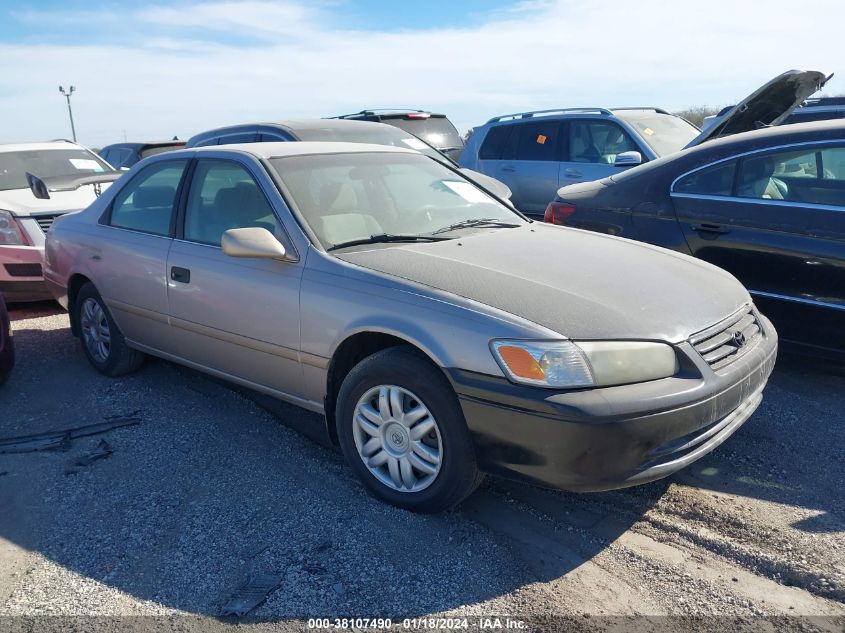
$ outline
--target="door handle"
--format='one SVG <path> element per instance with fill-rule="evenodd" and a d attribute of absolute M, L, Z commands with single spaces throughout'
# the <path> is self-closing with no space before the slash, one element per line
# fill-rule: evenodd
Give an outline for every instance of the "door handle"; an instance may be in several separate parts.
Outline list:
<path fill-rule="evenodd" d="M 730 232 L 730 229 L 717 224 L 701 223 L 703 224 L 696 224 L 692 226 L 693 230 L 703 233 L 722 234 L 726 234 Z"/>
<path fill-rule="evenodd" d="M 516 171 L 514 167 L 510 166 L 505 166 L 501 168 L 501 170 L 502 172 L 511 173 Z"/>
<path fill-rule="evenodd" d="M 573 169 L 565 169 L 564 172 L 565 177 L 574 179 L 577 178 L 583 178 L 582 174 L 578 171 Z"/>
<path fill-rule="evenodd" d="M 171 280 L 181 283 L 190 283 L 190 270 L 185 268 L 177 267 L 172 267 L 170 275 Z"/>

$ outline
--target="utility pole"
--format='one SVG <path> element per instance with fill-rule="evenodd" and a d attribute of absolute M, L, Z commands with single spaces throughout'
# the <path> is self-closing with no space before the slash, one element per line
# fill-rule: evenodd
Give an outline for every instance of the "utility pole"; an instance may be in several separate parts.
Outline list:
<path fill-rule="evenodd" d="M 62 95 L 66 97 L 70 121 L 72 132 L 73 141 L 76 142 L 77 141 L 73 117 L 71 103 L 70 99 L 75 90 L 75 88 L 72 84 L 67 91 L 61 86 L 59 86 L 59 90 Z"/>

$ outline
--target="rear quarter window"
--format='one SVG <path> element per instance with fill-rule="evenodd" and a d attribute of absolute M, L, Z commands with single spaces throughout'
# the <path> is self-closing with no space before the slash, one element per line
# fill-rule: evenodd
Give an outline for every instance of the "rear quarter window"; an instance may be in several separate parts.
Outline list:
<path fill-rule="evenodd" d="M 672 192 L 704 195 L 731 196 L 737 167 L 737 160 L 731 160 L 698 170 L 683 177 L 675 184 Z"/>

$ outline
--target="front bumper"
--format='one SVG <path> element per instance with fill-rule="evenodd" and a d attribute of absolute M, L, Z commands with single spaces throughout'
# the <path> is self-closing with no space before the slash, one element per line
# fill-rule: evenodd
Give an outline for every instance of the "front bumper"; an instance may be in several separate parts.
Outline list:
<path fill-rule="evenodd" d="M 452 369 L 448 372 L 474 441 L 479 467 L 486 472 L 572 491 L 599 491 L 636 485 L 662 478 L 694 462 L 720 445 L 748 419 L 762 401 L 762 392 L 774 366 L 777 350 L 777 334 L 768 320 L 760 316 L 764 335 L 751 351 L 716 373 L 687 342 L 677 346 L 682 370 L 674 377 L 632 385 L 561 392 L 516 385 L 505 379 Z"/>
<path fill-rule="evenodd" d="M 9 303 L 25 301 L 38 301 L 53 298 L 44 282 L 42 266 L 44 251 L 43 246 L 5 246 L 0 246 L 0 292 Z"/>

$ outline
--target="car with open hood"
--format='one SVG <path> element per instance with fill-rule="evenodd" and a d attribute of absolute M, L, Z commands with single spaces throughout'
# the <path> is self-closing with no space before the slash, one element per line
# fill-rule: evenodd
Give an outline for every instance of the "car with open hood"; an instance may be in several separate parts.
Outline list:
<path fill-rule="evenodd" d="M 42 265 L 45 236 L 55 219 L 62 214 L 86 208 L 122 172 L 116 172 L 93 152 L 81 146 L 65 141 L 56 142 L 0 145 L 0 292 L 8 302 L 44 300 L 52 297 L 43 282 Z"/>
<path fill-rule="evenodd" d="M 792 70 L 780 75 L 728 110 L 703 131 L 682 118 L 659 108 L 647 107 L 603 108 L 571 108 L 517 113 L 495 117 L 473 131 L 459 161 L 461 165 L 502 181 L 511 189 L 513 202 L 518 209 L 534 218 L 542 219 L 547 205 L 560 187 L 611 177 L 633 167 L 721 137 L 780 123 L 808 96 L 823 87 L 827 79 L 821 72 Z"/>
<path fill-rule="evenodd" d="M 453 506 L 472 492 L 486 472 L 571 490 L 601 490 L 638 484 L 669 475 L 713 450 L 739 428 L 759 404 L 776 356 L 777 334 L 732 275 L 692 258 L 626 240 L 530 221 L 448 165 L 409 149 L 365 144 L 300 142 L 246 144 L 182 150 L 145 159 L 83 212 L 57 219 L 47 239 L 45 275 L 55 296 L 70 312 L 71 329 L 92 365 L 107 376 L 138 369 L 145 353 L 163 357 L 323 415 L 313 421 L 339 445 L 356 475 L 378 498 L 411 510 L 433 512 Z"/>

